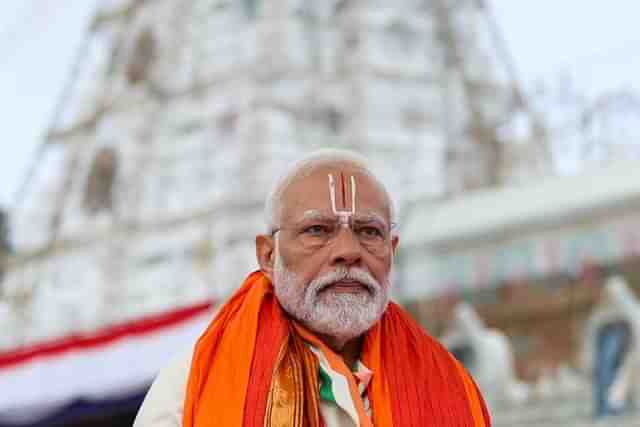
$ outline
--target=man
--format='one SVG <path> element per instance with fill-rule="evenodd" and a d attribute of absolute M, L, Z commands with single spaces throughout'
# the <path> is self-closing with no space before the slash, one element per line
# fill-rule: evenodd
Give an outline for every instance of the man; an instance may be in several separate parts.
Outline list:
<path fill-rule="evenodd" d="M 277 182 L 266 203 L 268 233 L 256 237 L 256 253 L 260 270 L 250 275 L 242 286 L 225 304 L 197 343 L 189 361 L 180 360 L 160 374 L 150 391 L 138 415 L 135 427 L 201 426 L 437 426 L 484 427 L 490 425 L 488 412 L 475 384 L 461 365 L 438 343 L 431 338 L 397 305 L 389 301 L 390 277 L 398 236 L 394 234 L 393 205 L 385 188 L 369 170 L 363 159 L 353 153 L 335 150 L 321 150 L 299 161 Z"/>

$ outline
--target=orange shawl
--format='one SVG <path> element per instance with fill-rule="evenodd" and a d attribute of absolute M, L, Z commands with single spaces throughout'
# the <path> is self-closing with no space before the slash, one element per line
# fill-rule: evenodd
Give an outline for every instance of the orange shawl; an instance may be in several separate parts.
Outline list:
<path fill-rule="evenodd" d="M 303 343 L 308 341 L 321 350 L 333 369 L 343 374 L 348 380 L 361 427 L 385 426 L 490 427 L 489 415 L 475 383 L 457 361 L 438 343 L 426 334 L 398 305 L 391 303 L 382 318 L 366 335 L 361 356 L 362 362 L 374 372 L 367 394 L 372 408 L 371 419 L 366 415 L 354 378 L 340 357 L 306 329 L 289 319 L 276 301 L 270 281 L 260 272 L 254 272 L 223 307 L 196 344 L 187 385 L 182 427 L 244 426 L 259 427 L 281 425 L 304 427 L 321 425 L 318 404 L 317 360 Z"/>

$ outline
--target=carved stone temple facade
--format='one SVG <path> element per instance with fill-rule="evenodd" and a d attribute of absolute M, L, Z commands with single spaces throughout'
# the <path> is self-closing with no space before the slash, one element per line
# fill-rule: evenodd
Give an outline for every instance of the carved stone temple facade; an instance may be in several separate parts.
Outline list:
<path fill-rule="evenodd" d="M 223 299 L 254 267 L 253 236 L 262 229 L 262 202 L 270 181 L 295 157 L 314 148 L 329 146 L 355 149 L 367 155 L 395 196 L 400 216 L 415 199 L 440 199 L 471 189 L 523 180 L 546 172 L 542 127 L 520 93 L 485 3 L 471 0 L 406 1 L 198 0 L 115 0 L 99 2 L 56 114 L 18 202 L 11 212 L 11 233 L 14 250 L 6 263 L 0 311 L 1 330 L 0 349 L 6 349 L 96 328 L 208 299 Z"/>

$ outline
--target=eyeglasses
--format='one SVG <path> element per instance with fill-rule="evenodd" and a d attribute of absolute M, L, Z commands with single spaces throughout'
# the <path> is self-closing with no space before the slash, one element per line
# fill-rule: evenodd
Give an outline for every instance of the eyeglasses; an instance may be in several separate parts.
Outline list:
<path fill-rule="evenodd" d="M 376 255 L 385 255 L 389 250 L 389 243 L 391 236 L 391 231 L 395 226 L 394 222 L 389 225 L 376 215 L 356 215 L 350 216 L 348 221 L 345 225 L 336 215 L 323 215 L 305 219 L 293 226 L 282 226 L 271 231 L 273 237 L 278 231 L 286 231 L 290 234 L 294 241 L 307 250 L 313 251 L 333 244 L 344 224 L 363 248 Z"/>

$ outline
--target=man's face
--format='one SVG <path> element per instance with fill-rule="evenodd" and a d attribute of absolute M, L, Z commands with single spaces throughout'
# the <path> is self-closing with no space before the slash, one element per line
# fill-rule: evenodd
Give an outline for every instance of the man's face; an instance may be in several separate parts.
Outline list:
<path fill-rule="evenodd" d="M 390 236 L 390 212 L 383 193 L 367 176 L 357 172 L 347 165 L 321 168 L 291 184 L 283 194 L 281 219 L 276 237 L 273 277 L 275 292 L 280 303 L 288 313 L 316 332 L 345 342 L 360 335 L 370 328 L 382 315 L 388 303 L 393 253 L 398 240 Z"/>

